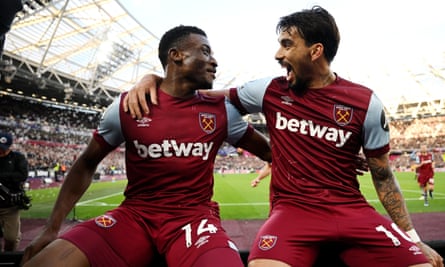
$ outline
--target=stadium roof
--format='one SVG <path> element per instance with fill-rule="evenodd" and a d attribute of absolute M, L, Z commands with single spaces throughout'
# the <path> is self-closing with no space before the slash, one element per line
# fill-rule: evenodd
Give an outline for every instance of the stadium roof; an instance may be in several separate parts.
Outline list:
<path fill-rule="evenodd" d="M 45 90 L 49 93 L 50 88 L 41 83 L 42 77 L 51 78 L 66 86 L 68 94 L 74 86 L 80 89 L 79 94 L 87 94 L 93 96 L 105 95 L 113 98 L 113 92 L 119 92 L 130 88 L 133 83 L 143 74 L 150 72 L 160 73 L 162 69 L 157 58 L 157 48 L 158 38 L 140 24 L 115 0 L 80 0 L 62 1 L 36 0 L 24 2 L 24 9 L 17 14 L 11 30 L 7 35 L 5 50 L 5 55 L 17 60 L 18 64 L 26 65 L 30 73 L 29 78 L 35 81 L 38 86 L 48 88 L 34 88 L 37 96 L 44 95 Z"/>
<path fill-rule="evenodd" d="M 2 64 L 2 72 L 10 62 L 17 68 L 17 73 L 11 81 L 2 80 L 0 90 L 8 88 L 6 92 L 54 101 L 86 105 L 92 101 L 100 108 L 108 104 L 117 93 L 127 90 L 146 73 L 163 73 L 157 55 L 157 49 L 159 38 L 142 25 L 116 0 L 25 0 L 23 10 L 16 15 L 11 31 L 7 34 L 4 57 L 8 62 Z M 368 78 L 373 75 L 373 70 L 365 70 L 350 74 L 354 81 L 361 82 L 374 89 L 382 97 L 391 116 L 398 117 L 415 117 L 419 114 L 431 115 L 445 114 L 445 50 L 441 56 L 418 64 L 418 69 L 408 69 L 395 73 L 388 68 L 387 78 L 378 80 Z M 225 88 L 264 75 L 260 72 L 254 73 L 248 70 L 220 70 L 214 88 Z"/>

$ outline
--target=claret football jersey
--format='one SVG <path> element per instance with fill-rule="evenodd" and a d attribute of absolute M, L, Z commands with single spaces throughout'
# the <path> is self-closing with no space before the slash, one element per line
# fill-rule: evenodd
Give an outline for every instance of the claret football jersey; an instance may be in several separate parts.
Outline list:
<path fill-rule="evenodd" d="M 116 147 L 125 142 L 125 155 L 128 184 L 124 194 L 128 199 L 137 198 L 147 200 L 151 205 L 160 206 L 185 206 L 205 203 L 211 199 L 213 192 L 213 164 L 219 148 L 224 141 L 235 144 L 246 135 L 251 134 L 253 130 L 241 117 L 237 109 L 222 97 L 217 98 L 204 96 L 197 93 L 192 97 L 185 99 L 173 97 L 158 89 L 159 105 L 150 105 L 150 114 L 146 115 L 141 119 L 136 120 L 123 111 L 122 103 L 125 92 L 109 106 L 101 119 L 100 124 L 94 136 L 101 144 Z"/>
<path fill-rule="evenodd" d="M 272 171 L 272 197 L 307 203 L 345 203 L 365 200 L 359 190 L 359 185 L 355 172 L 355 158 L 361 148 L 367 157 L 379 156 L 389 151 L 389 132 L 383 106 L 381 102 L 372 90 L 338 77 L 331 85 L 321 88 L 307 90 L 305 94 L 297 95 L 290 89 L 285 77 L 256 80 L 230 90 L 230 100 L 243 112 L 252 113 L 261 112 L 265 115 L 269 132 L 273 158 Z"/>
<path fill-rule="evenodd" d="M 419 175 L 426 176 L 428 176 L 428 178 L 432 178 L 434 174 L 433 161 L 433 156 L 432 154 L 427 152 L 428 153 L 420 153 L 418 157 L 419 157 L 419 162 L 417 163 L 425 163 L 418 167 L 418 169 Z"/>

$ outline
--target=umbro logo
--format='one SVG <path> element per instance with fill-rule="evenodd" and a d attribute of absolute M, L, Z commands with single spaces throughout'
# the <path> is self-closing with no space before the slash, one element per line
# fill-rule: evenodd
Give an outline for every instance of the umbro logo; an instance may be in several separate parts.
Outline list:
<path fill-rule="evenodd" d="M 136 120 L 137 124 L 137 127 L 148 127 L 150 126 L 150 122 L 153 120 L 147 117 L 143 117 L 142 119 Z"/>
<path fill-rule="evenodd" d="M 282 101 L 281 102 L 281 103 L 291 106 L 294 101 L 291 97 L 287 96 L 281 96 Z"/>
<path fill-rule="evenodd" d="M 409 250 L 410 251 L 414 254 L 412 255 L 417 255 L 422 254 L 422 252 L 419 247 L 418 247 L 415 245 L 414 245 L 410 247 Z"/>

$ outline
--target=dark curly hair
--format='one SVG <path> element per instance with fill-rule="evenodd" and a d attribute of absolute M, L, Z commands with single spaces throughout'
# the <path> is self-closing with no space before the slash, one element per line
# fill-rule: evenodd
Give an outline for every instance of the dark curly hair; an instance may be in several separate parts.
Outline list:
<path fill-rule="evenodd" d="M 282 32 L 287 30 L 292 27 L 295 27 L 303 39 L 304 39 L 307 46 L 317 43 L 323 44 L 324 48 L 324 55 L 328 62 L 332 62 L 337 52 L 340 40 L 340 34 L 334 18 L 328 11 L 319 6 L 315 6 L 310 9 L 306 9 L 280 18 L 276 28 L 277 32 Z"/>

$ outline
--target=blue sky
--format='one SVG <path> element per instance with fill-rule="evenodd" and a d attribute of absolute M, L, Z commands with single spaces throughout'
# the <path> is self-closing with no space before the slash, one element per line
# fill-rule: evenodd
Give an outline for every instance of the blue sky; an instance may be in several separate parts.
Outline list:
<path fill-rule="evenodd" d="M 248 80 L 258 77 L 280 74 L 284 74 L 274 59 L 274 54 L 278 46 L 275 26 L 279 17 L 317 4 L 323 6 L 335 17 L 341 33 L 341 41 L 339 51 L 332 67 L 339 75 L 364 84 L 378 91 L 381 90 L 390 99 L 401 95 L 396 92 L 392 94 L 389 88 L 400 87 L 413 87 L 403 92 L 416 94 L 418 82 L 412 79 L 405 84 L 400 82 L 410 79 L 411 74 L 428 72 L 428 65 L 445 68 L 445 0 L 406 1 L 396 0 L 376 0 L 372 1 L 346 0 L 299 1 L 293 0 L 257 0 L 253 1 L 233 0 L 218 1 L 204 0 L 118 0 L 130 14 L 150 31 L 159 37 L 167 30 L 180 24 L 197 26 L 206 31 L 219 64 L 219 70 L 228 75 L 238 74 Z M 442 84 L 438 81 L 432 87 L 445 85 L 445 80 Z"/>

